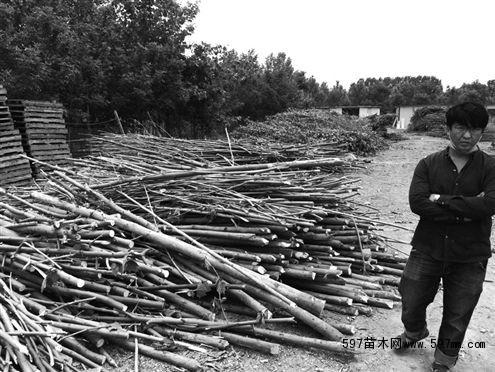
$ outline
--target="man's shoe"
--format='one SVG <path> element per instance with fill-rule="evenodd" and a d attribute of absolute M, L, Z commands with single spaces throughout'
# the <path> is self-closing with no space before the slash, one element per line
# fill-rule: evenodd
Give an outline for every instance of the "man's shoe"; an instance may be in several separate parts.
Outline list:
<path fill-rule="evenodd" d="M 434 372 L 448 372 L 450 369 L 446 366 L 437 362 L 433 362 L 431 366 L 431 371 Z"/>
<path fill-rule="evenodd" d="M 395 340 L 398 340 L 392 346 L 393 350 L 397 353 L 400 353 L 410 349 L 414 347 L 416 342 L 425 338 L 429 335 L 429 331 L 426 327 L 423 332 L 418 338 L 412 339 L 406 336 L 406 333 L 404 332 L 396 337 Z"/>

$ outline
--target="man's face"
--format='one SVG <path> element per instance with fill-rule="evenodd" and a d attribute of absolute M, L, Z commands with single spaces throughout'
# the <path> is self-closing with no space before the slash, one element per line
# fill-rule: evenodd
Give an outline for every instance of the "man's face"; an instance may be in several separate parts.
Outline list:
<path fill-rule="evenodd" d="M 452 143 L 457 151 L 461 152 L 466 154 L 471 152 L 478 142 L 482 136 L 483 130 L 479 128 L 470 128 L 463 124 L 455 123 L 449 131 L 449 135 Z"/>

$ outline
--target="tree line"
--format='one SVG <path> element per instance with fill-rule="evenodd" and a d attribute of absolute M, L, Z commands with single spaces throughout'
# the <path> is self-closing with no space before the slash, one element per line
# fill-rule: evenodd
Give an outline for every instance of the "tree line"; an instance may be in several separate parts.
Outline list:
<path fill-rule="evenodd" d="M 291 58 L 283 53 L 271 54 L 261 63 L 255 52 L 239 53 L 222 46 L 188 43 L 187 38 L 194 30 L 193 23 L 198 11 L 197 4 L 168 0 L 0 0 L 0 83 L 8 89 L 9 97 L 44 100 L 56 100 L 63 103 L 67 110 L 70 121 L 95 121 L 107 119 L 115 109 L 129 126 L 134 121 L 159 123 L 165 130 L 174 135 L 196 137 L 209 135 L 222 128 L 232 118 L 258 119 L 292 108 L 323 107 L 345 105 L 378 105 L 386 112 L 391 112 L 397 105 L 416 104 L 448 104 L 468 99 L 484 103 L 495 102 L 495 79 L 485 84 L 475 82 L 456 88 L 447 87 L 444 92 L 440 79 L 430 76 L 360 79 L 347 89 L 337 82 L 332 87 L 293 67 Z"/>

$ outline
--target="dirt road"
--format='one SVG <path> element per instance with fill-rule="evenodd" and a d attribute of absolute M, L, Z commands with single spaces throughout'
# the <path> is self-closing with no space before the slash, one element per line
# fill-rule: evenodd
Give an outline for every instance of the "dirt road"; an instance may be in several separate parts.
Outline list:
<path fill-rule="evenodd" d="M 210 371 L 245 371 L 250 372 L 269 371 L 292 372 L 313 371 L 364 371 L 429 371 L 434 349 L 430 345 L 431 339 L 436 337 L 441 317 L 441 292 L 435 301 L 428 309 L 429 328 L 432 335 L 426 339 L 424 350 L 413 350 L 404 356 L 398 356 L 390 350 L 390 341 L 385 348 L 364 348 L 364 338 L 369 337 L 388 340 L 403 331 L 400 319 L 400 305 L 392 310 L 377 309 L 371 318 L 360 316 L 356 318 L 334 315 L 327 312 L 325 316 L 355 325 L 359 331 L 352 337 L 355 342 L 363 341 L 359 349 L 361 353 L 351 360 L 337 355 L 320 351 L 283 346 L 278 356 L 268 356 L 236 347 L 225 352 L 203 355 L 193 352 L 189 353 L 191 357 L 202 360 L 204 366 Z M 417 216 L 410 212 L 407 199 L 409 185 L 415 165 L 422 157 L 447 145 L 446 140 L 432 137 L 412 136 L 408 140 L 396 142 L 387 150 L 372 158 L 367 169 L 359 171 L 354 175 L 362 179 L 361 200 L 366 200 L 381 211 L 381 219 L 413 229 L 417 221 Z M 464 348 L 454 371 L 495 371 L 495 295 L 495 261 L 490 259 L 484 290 L 466 336 L 466 342 L 473 342 L 473 346 L 481 346 L 479 342 L 485 342 L 485 348 Z M 141 370 L 154 371 L 177 371 L 171 367 L 147 358 L 140 358 Z M 387 236 L 402 240 L 409 241 L 413 233 L 408 231 L 386 227 L 382 233 Z M 287 331 L 317 337 L 311 330 L 299 326 L 286 328 Z M 133 371 L 131 359 L 115 372 Z M 395 248 L 408 252 L 410 246 L 396 243 Z M 488 148 L 489 143 L 482 143 L 482 148 Z"/>

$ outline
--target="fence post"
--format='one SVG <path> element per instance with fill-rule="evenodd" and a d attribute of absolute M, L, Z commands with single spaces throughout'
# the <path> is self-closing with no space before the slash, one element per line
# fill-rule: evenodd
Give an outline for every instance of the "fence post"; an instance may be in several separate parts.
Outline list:
<path fill-rule="evenodd" d="M 121 134 L 125 134 L 123 127 L 121 123 L 120 119 L 116 110 L 114 110 L 114 115 L 120 130 Z"/>

